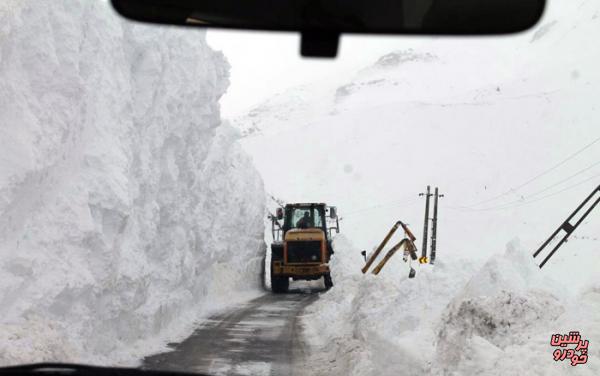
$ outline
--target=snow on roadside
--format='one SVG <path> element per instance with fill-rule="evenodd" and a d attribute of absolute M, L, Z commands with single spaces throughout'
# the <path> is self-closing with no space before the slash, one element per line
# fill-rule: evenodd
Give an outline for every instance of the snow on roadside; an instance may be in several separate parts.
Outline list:
<path fill-rule="evenodd" d="M 303 322 L 314 354 L 323 353 L 326 358 L 319 364 L 325 364 L 325 368 L 314 373 L 341 375 L 373 375 L 421 374 L 427 371 L 434 352 L 432 345 L 436 333 L 430 322 L 437 318 L 454 293 L 466 283 L 472 265 L 458 261 L 450 263 L 439 262 L 434 269 L 427 267 L 417 267 L 417 277 L 408 280 L 408 270 L 403 264 L 401 259 L 393 259 L 377 277 L 369 273 L 364 276 L 360 270 L 364 263 L 359 251 L 342 235 L 338 235 L 334 242 L 335 253 L 331 263 L 335 286 L 307 309 Z"/>
<path fill-rule="evenodd" d="M 433 268 L 429 265 L 418 267 L 416 278 L 409 280 L 401 262 L 387 266 L 379 276 L 362 275 L 359 268 L 364 264 L 359 251 L 339 234 L 334 243 L 335 253 L 332 264 L 335 286 L 307 309 L 302 321 L 314 358 L 311 364 L 318 364 L 313 374 L 351 375 L 492 374 L 496 375 L 529 374 L 597 374 L 599 353 L 592 344 L 600 342 L 598 319 L 589 314 L 600 306 L 600 289 L 595 284 L 575 294 L 553 280 L 541 276 L 528 253 L 522 250 L 516 240 L 508 244 L 505 251 L 490 258 L 483 266 L 464 260 L 439 260 Z M 555 333 L 566 333 L 577 329 L 591 342 L 588 364 L 575 367 L 553 360 L 549 337 Z"/>
<path fill-rule="evenodd" d="M 529 254 L 513 241 L 507 245 L 505 253 L 492 258 L 474 275 L 466 286 L 453 299 L 445 309 L 443 316 L 437 324 L 436 355 L 433 365 L 434 373 L 449 374 L 491 374 L 495 375 L 518 374 L 554 375 L 569 373 L 595 375 L 600 369 L 598 363 L 600 353 L 592 345 L 600 341 L 598 326 L 600 319 L 592 314 L 594 305 L 598 309 L 599 300 L 597 281 L 580 290 L 569 290 L 569 275 L 560 276 L 556 279 L 542 275 Z M 571 367 L 568 361 L 556 363 L 551 356 L 554 348 L 550 346 L 550 336 L 555 333 L 565 334 L 571 331 L 580 331 L 583 339 L 588 339 L 591 345 L 587 364 Z"/>
<path fill-rule="evenodd" d="M 121 20 L 105 1 L 10 1 L 0 5 L 0 221 L 0 365 L 45 361 L 88 362 L 100 364 L 130 363 L 161 348 L 166 341 L 184 337 L 198 316 L 259 293 L 263 242 L 264 187 L 249 158 L 238 145 L 239 132 L 221 123 L 218 101 L 228 85 L 228 65 L 222 54 L 208 48 L 204 32 L 134 24 Z"/>

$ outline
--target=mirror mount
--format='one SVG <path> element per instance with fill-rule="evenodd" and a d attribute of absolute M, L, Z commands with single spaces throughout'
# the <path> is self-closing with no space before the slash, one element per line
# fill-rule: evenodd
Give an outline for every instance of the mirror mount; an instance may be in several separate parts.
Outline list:
<path fill-rule="evenodd" d="M 340 33 L 325 31 L 301 31 L 301 55 L 304 57 L 329 58 L 333 58 L 337 55 L 340 37 Z"/>

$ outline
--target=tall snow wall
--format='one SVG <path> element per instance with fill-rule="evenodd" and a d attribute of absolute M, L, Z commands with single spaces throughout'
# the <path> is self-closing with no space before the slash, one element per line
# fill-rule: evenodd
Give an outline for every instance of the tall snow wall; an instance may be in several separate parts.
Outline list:
<path fill-rule="evenodd" d="M 161 341 L 183 334 L 200 312 L 205 312 L 226 299 L 258 291 L 263 243 L 264 190 L 261 179 L 236 142 L 237 134 L 231 127 L 221 124 L 218 100 L 227 88 L 229 67 L 222 54 L 208 48 L 204 31 L 133 24 L 119 18 L 105 1 L 3 1 L 0 10 L 0 365 L 49 360 L 103 363 L 126 363 L 158 348 Z"/>

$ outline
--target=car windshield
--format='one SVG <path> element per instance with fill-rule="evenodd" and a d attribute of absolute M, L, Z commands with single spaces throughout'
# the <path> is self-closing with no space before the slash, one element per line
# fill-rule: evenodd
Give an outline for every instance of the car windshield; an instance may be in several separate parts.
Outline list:
<path fill-rule="evenodd" d="M 0 366 L 54 362 L 217 375 L 509 375 L 600 374 L 600 43 L 600 0 L 548 1 L 542 20 L 529 30 L 504 36 L 342 35 L 336 59 L 302 58 L 298 33 L 266 32 L 148 24 L 125 19 L 105 0 L 11 0 L 0 2 Z"/>

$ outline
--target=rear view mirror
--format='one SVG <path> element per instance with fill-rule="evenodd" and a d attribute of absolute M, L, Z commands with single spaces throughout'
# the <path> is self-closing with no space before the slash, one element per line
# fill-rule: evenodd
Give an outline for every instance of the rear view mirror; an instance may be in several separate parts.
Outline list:
<path fill-rule="evenodd" d="M 120 14 L 133 20 L 156 23 L 193 26 L 264 30 L 291 31 L 302 32 L 301 51 L 304 56 L 335 57 L 340 34 L 348 33 L 455 35 L 503 34 L 526 30 L 536 24 L 541 17 L 545 6 L 545 0 L 276 0 L 254 0 L 250 1 L 228 0 L 111 0 L 114 7 Z"/>
<path fill-rule="evenodd" d="M 283 218 L 283 208 L 277 208 L 276 211 L 276 216 L 278 220 L 284 219 Z"/>
<path fill-rule="evenodd" d="M 336 207 L 331 207 L 329 208 L 330 214 L 330 218 L 334 218 L 334 220 L 337 216 L 336 209 Z"/>

